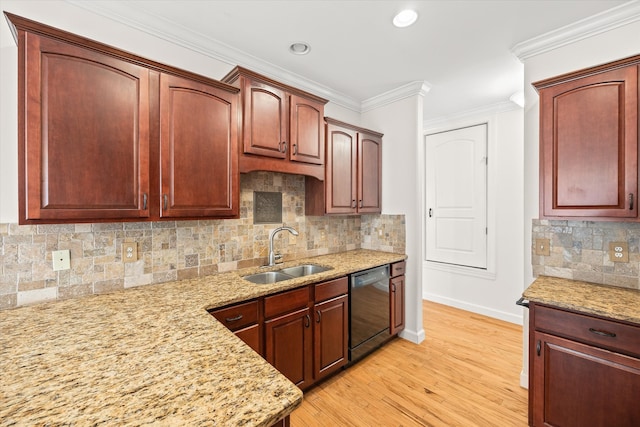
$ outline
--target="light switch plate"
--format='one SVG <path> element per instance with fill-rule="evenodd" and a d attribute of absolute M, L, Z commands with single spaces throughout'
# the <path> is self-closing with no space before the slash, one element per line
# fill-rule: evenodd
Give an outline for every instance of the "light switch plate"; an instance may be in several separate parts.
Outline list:
<path fill-rule="evenodd" d="M 544 256 L 549 256 L 550 254 L 550 239 L 535 239 L 535 250 L 534 248 L 535 255 Z"/>
<path fill-rule="evenodd" d="M 627 242 L 609 242 L 609 258 L 611 262 L 625 262 L 623 263 L 629 262 L 629 251 Z"/>
<path fill-rule="evenodd" d="M 137 261 L 138 258 L 137 253 L 137 242 L 124 242 L 122 245 L 122 259 L 125 263 Z"/>
<path fill-rule="evenodd" d="M 66 270 L 70 269 L 70 250 L 58 250 L 52 252 L 53 270 L 55 271 Z"/>

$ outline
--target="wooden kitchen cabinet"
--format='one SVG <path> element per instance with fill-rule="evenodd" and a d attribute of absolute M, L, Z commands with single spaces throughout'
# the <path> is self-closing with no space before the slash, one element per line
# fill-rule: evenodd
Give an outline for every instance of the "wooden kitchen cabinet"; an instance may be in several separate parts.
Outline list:
<path fill-rule="evenodd" d="M 640 394 L 640 325 L 616 321 L 537 304 L 532 302 L 530 306 L 529 373 L 529 425 L 536 426 L 578 427 L 586 425 L 628 427 L 640 425 L 640 408 L 637 404 L 637 398 Z"/>
<path fill-rule="evenodd" d="M 326 117 L 326 170 L 324 182 L 314 179 L 306 179 L 306 191 L 305 214 L 310 215 L 381 213 L 381 178 L 382 156 L 382 134 L 354 126 Z"/>
<path fill-rule="evenodd" d="M 237 141 L 237 95 L 217 87 L 182 77 L 162 73 L 160 77 L 160 165 L 161 187 L 160 214 L 161 218 L 208 217 L 233 217 L 239 215 L 239 185 Z"/>
<path fill-rule="evenodd" d="M 314 382 L 322 379 L 335 372 L 347 364 L 348 360 L 348 324 L 349 320 L 348 309 L 348 281 L 346 277 L 315 285 L 315 304 L 313 308 L 315 317 L 314 330 Z"/>
<path fill-rule="evenodd" d="M 310 287 L 305 287 L 266 297 L 264 301 L 265 323 L 265 358 L 270 363 L 292 382 L 302 389 L 307 388 L 313 381 L 313 330 L 311 326 L 310 293 Z"/>
<path fill-rule="evenodd" d="M 404 261 L 391 264 L 390 281 L 389 280 L 390 292 L 390 334 L 395 335 L 404 329 L 405 325 L 405 278 L 406 262 Z"/>
<path fill-rule="evenodd" d="M 314 176 L 321 180 L 324 180 L 324 106 L 327 100 L 283 84 L 241 67 L 236 67 L 221 80 L 240 88 L 242 95 L 242 152 L 240 158 L 240 172 L 263 170 Z"/>
<path fill-rule="evenodd" d="M 109 219 L 141 219 L 149 216 L 149 72 L 146 68 L 103 53 L 31 32 L 18 31 L 19 57 L 19 219 L 21 224 L 41 222 L 56 222 Z"/>
<path fill-rule="evenodd" d="M 6 13 L 17 35 L 19 74 L 19 224 L 151 220 L 170 218 L 199 218 L 236 217 L 239 212 L 238 158 L 237 149 L 238 128 L 237 119 L 238 89 L 204 77 L 145 59 L 100 43 Z"/>
<path fill-rule="evenodd" d="M 263 323 L 261 317 L 261 302 L 257 300 L 253 300 L 248 302 L 237 304 L 231 306 L 213 310 L 209 313 L 234 333 L 260 355 L 264 355 L 262 341 Z"/>
<path fill-rule="evenodd" d="M 542 218 L 609 218 L 638 220 L 638 102 L 639 96 L 638 79 L 640 55 L 626 59 L 534 83 L 540 97 L 540 213 Z"/>

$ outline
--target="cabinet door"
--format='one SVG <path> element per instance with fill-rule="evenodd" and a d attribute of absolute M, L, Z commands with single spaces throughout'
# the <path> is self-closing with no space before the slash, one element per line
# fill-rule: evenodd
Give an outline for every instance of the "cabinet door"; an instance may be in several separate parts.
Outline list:
<path fill-rule="evenodd" d="M 391 335 L 397 334 L 399 332 L 404 329 L 405 323 L 405 276 L 401 275 L 390 279 L 390 331 Z"/>
<path fill-rule="evenodd" d="M 257 353 L 263 355 L 261 343 L 261 335 L 262 329 L 260 324 L 255 324 L 236 331 L 234 333 Z"/>
<path fill-rule="evenodd" d="M 348 359 L 348 296 L 344 295 L 315 305 L 314 310 L 315 321 L 314 326 L 314 378 L 316 381 L 334 372 L 347 363 Z"/>
<path fill-rule="evenodd" d="M 360 133 L 358 137 L 358 212 L 363 213 L 381 213 L 381 175 L 382 139 L 376 136 Z"/>
<path fill-rule="evenodd" d="M 265 352 L 266 360 L 291 381 L 301 388 L 308 387 L 313 381 L 313 348 L 310 309 L 305 308 L 281 316 L 265 322 Z"/>
<path fill-rule="evenodd" d="M 557 426 L 568 427 L 601 426 L 632 427 L 640 425 L 640 407 L 637 403 L 637 398 L 640 394 L 640 359 L 634 358 L 539 332 L 535 332 L 533 343 L 535 347 L 531 349 L 533 383 L 532 406 L 533 426 Z"/>
<path fill-rule="evenodd" d="M 288 113 L 289 109 L 287 92 L 255 80 L 246 79 L 244 88 L 243 127 L 244 152 L 258 155 L 283 159 L 287 157 L 288 141 Z"/>
<path fill-rule="evenodd" d="M 316 102 L 294 95 L 290 95 L 290 160 L 295 161 L 321 165 L 324 164 L 325 147 L 324 138 L 324 103 Z"/>
<path fill-rule="evenodd" d="M 326 213 L 355 213 L 357 204 L 357 135 L 355 131 L 331 124 L 327 124 L 327 139 L 326 178 L 325 184 L 326 188 Z"/>
<path fill-rule="evenodd" d="M 20 124 L 19 173 L 20 223 L 39 222 L 61 222 L 148 217 L 149 171 L 149 73 L 147 69 L 94 51 L 33 34 L 20 33 L 25 39 L 25 50 L 20 53 L 20 110 L 27 112 Z"/>
<path fill-rule="evenodd" d="M 638 211 L 637 191 L 638 181 L 638 67 L 633 66 L 574 80 L 544 89 L 540 91 L 541 189 L 541 215 L 547 217 L 603 217 L 636 218 Z"/>
<path fill-rule="evenodd" d="M 225 217 L 236 216 L 239 211 L 239 204 L 237 136 L 237 95 L 199 82 L 163 73 L 160 79 L 160 104 L 161 116 L 160 145 L 161 185 L 160 216 L 164 218 L 169 217 Z"/>

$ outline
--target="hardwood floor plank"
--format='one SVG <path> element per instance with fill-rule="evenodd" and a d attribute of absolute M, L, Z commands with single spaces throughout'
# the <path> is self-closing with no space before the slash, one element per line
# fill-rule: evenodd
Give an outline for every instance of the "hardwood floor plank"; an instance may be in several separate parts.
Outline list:
<path fill-rule="evenodd" d="M 401 339 L 396 339 L 351 367 L 306 392 L 303 403 L 291 416 L 291 425 L 295 427 L 338 426 L 360 426 L 491 427 L 495 426 L 518 427 L 527 426 L 527 391 L 519 386 L 522 351 L 522 330 L 520 326 L 424 300 L 423 309 L 426 339 L 419 346 Z"/>

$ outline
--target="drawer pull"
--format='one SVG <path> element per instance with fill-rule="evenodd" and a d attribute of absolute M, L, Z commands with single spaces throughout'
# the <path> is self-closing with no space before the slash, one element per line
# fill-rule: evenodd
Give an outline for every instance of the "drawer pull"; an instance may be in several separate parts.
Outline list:
<path fill-rule="evenodd" d="M 241 320 L 244 317 L 242 316 L 244 315 L 240 314 L 234 317 L 229 317 L 225 318 L 225 321 L 228 322 L 233 322 Z"/>
<path fill-rule="evenodd" d="M 310 318 L 309 314 L 306 314 L 305 317 L 305 326 L 307 329 L 310 325 Z"/>
<path fill-rule="evenodd" d="M 589 331 L 594 334 L 607 337 L 614 338 L 616 337 L 616 333 L 600 330 L 593 328 L 589 328 Z"/>
<path fill-rule="evenodd" d="M 542 341 L 538 340 L 536 346 L 536 352 L 538 356 L 540 356 L 541 350 L 541 342 Z"/>
<path fill-rule="evenodd" d="M 316 323 L 320 323 L 321 321 L 321 311 L 317 310 L 319 311 L 316 311 L 317 314 L 317 318 Z"/>

